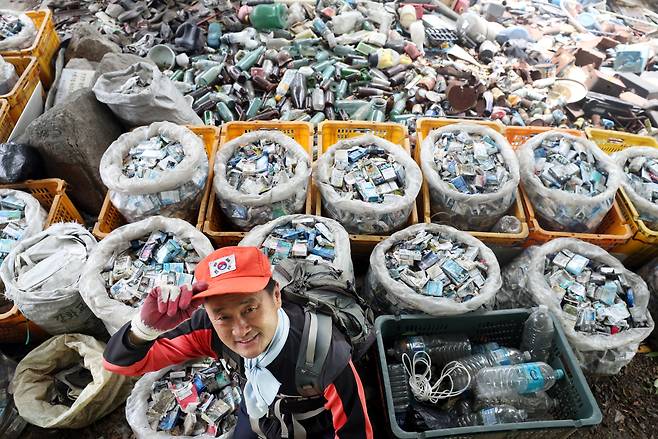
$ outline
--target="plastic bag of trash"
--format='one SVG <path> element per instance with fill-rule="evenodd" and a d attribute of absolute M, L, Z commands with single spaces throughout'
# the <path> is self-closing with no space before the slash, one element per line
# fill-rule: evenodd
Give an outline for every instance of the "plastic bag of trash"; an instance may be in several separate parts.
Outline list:
<path fill-rule="evenodd" d="M 640 269 L 637 273 L 646 283 L 649 289 L 650 293 L 648 308 L 649 313 L 653 316 L 658 316 L 658 258 L 654 258 Z M 648 340 L 654 350 L 658 348 L 658 333 L 654 330 L 648 338 Z"/>
<path fill-rule="evenodd" d="M 566 238 L 559 238 L 540 246 L 534 246 L 527 249 L 503 270 L 503 286 L 496 297 L 496 309 L 515 308 L 527 308 L 540 305 L 546 305 L 560 323 L 582 367 L 588 372 L 607 375 L 617 373 L 632 360 L 640 343 L 651 333 L 654 327 L 653 319 L 647 311 L 650 293 L 644 281 L 637 275 L 624 268 L 620 261 L 599 247 L 576 239 Z M 615 304 L 624 309 L 614 309 L 615 313 L 620 312 L 630 315 L 638 326 L 620 330 L 616 333 L 577 331 L 585 318 L 577 303 L 570 305 L 568 301 L 564 301 L 559 290 L 565 288 L 573 294 L 580 294 L 584 303 L 593 294 L 595 298 L 600 294 L 597 290 L 578 292 L 575 280 L 590 278 L 591 282 L 607 282 L 606 276 L 600 281 L 587 269 L 584 274 L 576 275 L 581 268 L 576 267 L 576 262 L 590 260 L 615 275 L 621 274 L 632 290 L 633 306 L 627 308 L 618 304 L 626 303 L 615 298 Z M 573 266 L 565 265 L 567 275 L 555 280 L 556 286 L 552 288 L 546 276 L 560 275 L 559 271 L 550 275 L 545 273 L 549 258 L 566 251 L 569 256 L 569 251 L 580 256 L 567 258 L 578 259 Z M 597 320 L 610 307 L 598 307 L 596 313 L 589 317 Z M 647 324 L 643 328 L 638 325 Z"/>
<path fill-rule="evenodd" d="M 167 431 L 158 431 L 149 425 L 149 420 L 150 402 L 152 398 L 154 384 L 172 370 L 184 370 L 184 365 L 175 365 L 153 372 L 146 373 L 138 380 L 126 402 L 126 419 L 137 439 L 170 439 L 174 437 L 184 439 L 209 439 L 218 437 L 220 439 L 229 439 L 233 437 L 233 428 L 223 434 L 216 436 L 213 434 L 204 433 L 199 435 L 191 435 L 179 434 L 173 435 Z M 236 414 L 228 414 L 234 418 L 228 422 L 234 421 Z M 167 410 L 169 407 L 164 407 L 160 410 Z"/>
<path fill-rule="evenodd" d="M 25 13 L 4 9 L 0 9 L 0 20 L 3 24 L 3 37 L 0 41 L 0 51 L 5 51 L 25 49 L 32 45 L 36 36 L 36 29 L 33 21 Z"/>
<path fill-rule="evenodd" d="M 410 226 L 392 235 L 377 245 L 371 254 L 365 289 L 365 297 L 378 313 L 395 314 L 408 312 L 421 313 L 437 316 L 456 315 L 479 309 L 492 309 L 496 295 L 502 283 L 499 264 L 493 252 L 479 240 L 467 233 L 448 226 L 424 223 Z"/>
<path fill-rule="evenodd" d="M 631 147 L 613 154 L 612 158 L 622 170 L 622 175 L 621 184 L 639 214 L 641 219 L 646 222 L 648 227 L 655 229 L 658 225 L 658 204 L 653 202 L 653 187 L 654 183 L 651 177 L 652 171 L 651 166 L 655 167 L 656 175 L 658 175 L 658 148 L 650 147 Z"/>
<path fill-rule="evenodd" d="M 79 278 L 89 254 L 96 244 L 96 239 L 82 226 L 76 223 L 58 223 L 39 233 L 18 243 L 9 254 L 0 268 L 0 276 L 6 288 L 5 295 L 14 302 L 25 316 L 47 332 L 54 335 L 75 332 L 103 335 L 105 333 L 102 323 L 95 317 L 82 299 L 79 292 Z"/>
<path fill-rule="evenodd" d="M 36 149 L 30 146 L 13 142 L 7 142 L 5 143 L 0 143 L 0 183 L 4 184 L 24 181 L 30 179 L 39 179 L 43 174 L 43 165 L 41 157 Z"/>
<path fill-rule="evenodd" d="M 281 258 L 297 258 L 311 259 L 331 265 L 342 272 L 343 279 L 347 280 L 354 284 L 354 274 L 352 262 L 349 235 L 339 223 L 331 219 L 313 215 L 298 214 L 296 215 L 286 215 L 254 228 L 240 241 L 239 246 L 254 246 L 262 248 L 270 258 L 271 264 L 276 265 Z M 319 223 L 327 227 L 315 226 Z"/>
<path fill-rule="evenodd" d="M 90 254 L 80 279 L 80 288 L 81 296 L 94 314 L 101 319 L 110 334 L 117 332 L 126 322 L 130 321 L 138 309 L 110 297 L 106 281 L 101 274 L 108 269 L 112 272 L 112 266 L 116 261 L 131 245 L 136 240 L 145 240 L 154 232 L 172 233 L 177 239 L 188 240 L 195 251 L 202 258 L 211 253 L 213 248 L 208 238 L 184 220 L 156 216 L 134 223 L 125 225 L 114 230 L 99 243 Z"/>
<path fill-rule="evenodd" d="M 72 333 L 54 337 L 44 342 L 25 356 L 18 365 L 14 377 L 14 399 L 20 415 L 32 424 L 45 428 L 81 428 L 89 425 L 111 412 L 124 402 L 131 390 L 133 379 L 107 371 L 103 366 L 103 354 L 106 344 L 90 336 Z M 55 394 L 68 389 L 65 396 L 75 401 L 69 406 L 53 398 Z M 79 364 L 83 367 L 66 374 L 67 369 Z"/>
<path fill-rule="evenodd" d="M 5 95 L 12 91 L 19 79 L 13 64 L 6 62 L 2 56 L 0 56 L 0 95 Z"/>
<path fill-rule="evenodd" d="M 521 183 L 541 222 L 546 224 L 550 230 L 576 232 L 594 232 L 612 206 L 618 188 L 621 182 L 621 171 L 614 161 L 593 143 L 585 138 L 577 137 L 558 131 L 549 131 L 531 138 L 517 150 L 521 175 Z M 557 165 L 545 166 L 547 154 L 552 156 L 558 154 L 563 156 Z M 563 190 L 562 185 L 568 185 L 569 190 Z"/>
<path fill-rule="evenodd" d="M 432 221 L 453 226 L 461 230 L 489 231 L 508 210 L 515 200 L 519 181 L 519 164 L 513 150 L 504 136 L 490 128 L 473 124 L 455 124 L 432 130 L 422 143 L 420 155 L 421 166 L 429 187 Z M 452 158 L 462 159 L 461 163 Z"/>
<path fill-rule="evenodd" d="M 322 204 L 330 216 L 344 226 L 349 233 L 370 234 L 385 234 L 403 227 L 408 221 L 422 183 L 422 174 L 418 166 L 405 150 L 398 145 L 376 136 L 370 134 L 340 141 L 333 145 L 318 158 L 313 175 L 314 181 L 322 196 Z M 358 167 L 350 167 L 356 163 Z M 356 174 L 356 181 L 352 181 Z"/>
<path fill-rule="evenodd" d="M 27 422 L 19 415 L 13 399 L 13 379 L 16 366 L 15 362 L 0 352 L 0 436 L 4 439 L 17 439 L 27 425 Z"/>
<path fill-rule="evenodd" d="M 217 153 L 214 168 L 214 179 L 213 184 L 217 199 L 226 217 L 238 227 L 246 230 L 284 215 L 299 213 L 303 210 L 307 195 L 311 170 L 309 155 L 299 143 L 281 132 L 264 130 L 246 133 L 225 144 Z M 250 154 L 248 158 L 246 148 Z"/>
<path fill-rule="evenodd" d="M 199 203 L 207 181 L 209 165 L 203 141 L 186 127 L 167 122 L 157 122 L 147 126 L 141 127 L 122 135 L 110 145 L 103 155 L 100 164 L 100 175 L 103 182 L 109 189 L 109 196 L 112 203 L 123 215 L 128 222 L 133 222 L 155 215 L 180 218 L 196 223 Z"/>
<path fill-rule="evenodd" d="M 13 223 L 19 225 L 18 227 L 3 233 L 8 236 L 2 240 L 3 245 L 10 244 L 12 249 L 20 240 L 23 240 L 43 231 L 44 226 L 47 218 L 47 213 L 36 198 L 30 194 L 19 190 L 9 189 L 0 189 L 0 209 L 5 210 L 22 210 L 21 216 L 25 218 Z M 13 207 L 14 199 L 20 200 L 24 205 L 24 209 Z M 6 229 L 6 226 L 0 226 L 0 229 Z M 10 204 L 5 206 L 3 200 Z M 5 259 L 0 256 L 0 260 Z"/>
<path fill-rule="evenodd" d="M 139 62 L 121 71 L 110 72 L 100 76 L 94 85 L 92 89 L 98 101 L 105 103 L 125 124 L 132 127 L 146 125 L 156 122 L 165 121 L 181 124 L 203 125 L 202 120 L 198 117 L 180 91 L 176 88 L 171 80 L 162 74 L 157 67 L 149 63 Z"/>

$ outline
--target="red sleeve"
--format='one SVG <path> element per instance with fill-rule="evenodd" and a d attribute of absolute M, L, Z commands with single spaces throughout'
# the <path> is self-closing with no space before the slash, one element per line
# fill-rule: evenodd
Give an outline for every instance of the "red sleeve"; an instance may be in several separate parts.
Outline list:
<path fill-rule="evenodd" d="M 165 367 L 200 357 L 218 357 L 213 347 L 213 341 L 214 331 L 204 310 L 197 310 L 192 317 L 173 330 L 162 335 L 153 342 L 137 346 L 129 342 L 128 335 L 131 323 L 128 323 L 112 336 L 105 350 L 103 363 L 105 368 L 114 373 L 133 376 L 159 370 Z"/>
<path fill-rule="evenodd" d="M 372 427 L 368 415 L 363 387 L 360 378 L 351 360 L 348 365 L 338 377 L 330 385 L 325 388 L 324 395 L 326 401 L 325 408 L 330 411 L 332 416 L 336 439 L 359 438 L 373 439 Z"/>

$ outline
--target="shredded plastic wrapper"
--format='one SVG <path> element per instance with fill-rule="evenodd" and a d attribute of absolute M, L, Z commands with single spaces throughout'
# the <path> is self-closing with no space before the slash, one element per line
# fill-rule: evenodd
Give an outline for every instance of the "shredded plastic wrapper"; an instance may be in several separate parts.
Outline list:
<path fill-rule="evenodd" d="M 203 141 L 186 127 L 167 122 L 157 122 L 124 134 L 111 144 L 103 155 L 100 164 L 100 177 L 108 188 L 111 202 L 121 212 L 128 222 L 134 222 L 155 215 L 184 219 L 196 223 L 199 204 L 208 178 L 209 164 Z M 174 168 L 163 170 L 159 168 L 156 178 L 149 178 L 129 177 L 123 173 L 124 160 L 130 150 L 140 143 L 161 135 L 170 140 L 179 142 L 183 148 L 184 158 Z"/>
<path fill-rule="evenodd" d="M 313 215 L 298 214 L 296 215 L 288 215 L 278 218 L 260 226 L 254 228 L 240 241 L 239 246 L 253 246 L 260 247 L 273 230 L 289 223 L 294 220 L 309 218 L 317 222 L 323 223 L 333 235 L 335 248 L 335 258 L 330 265 L 342 272 L 342 277 L 346 280 L 354 284 L 354 273 L 351 255 L 349 236 L 345 229 L 337 222 L 331 219 Z"/>
<path fill-rule="evenodd" d="M 506 139 L 501 134 L 490 128 L 472 124 L 453 124 L 444 127 L 432 130 L 422 143 L 420 155 L 421 166 L 429 187 L 430 197 L 430 208 L 434 222 L 453 226 L 460 230 L 487 231 L 505 214 L 515 201 L 519 182 L 519 164 L 514 152 Z M 488 136 L 497 144 L 502 155 L 510 177 L 497 192 L 472 194 L 463 193 L 456 190 L 440 178 L 434 159 L 435 144 L 442 134 L 451 132 L 463 132 Z"/>
<path fill-rule="evenodd" d="M 422 173 L 418 166 L 405 150 L 398 145 L 371 134 L 338 141 L 317 159 L 313 175 L 314 181 L 321 194 L 323 207 L 331 217 L 343 225 L 349 233 L 364 234 L 385 234 L 399 229 L 407 223 L 422 184 Z M 393 202 L 374 203 L 358 200 L 350 200 L 341 196 L 330 183 L 336 150 L 346 150 L 359 146 L 364 147 L 372 145 L 383 149 L 401 165 L 405 173 L 404 195 L 392 195 Z"/>
<path fill-rule="evenodd" d="M 276 131 L 263 130 L 246 133 L 225 144 L 217 153 L 214 168 L 214 178 L 213 185 L 217 199 L 224 214 L 232 223 L 242 230 L 249 230 L 254 226 L 264 224 L 273 219 L 286 215 L 301 213 L 305 205 L 311 172 L 310 159 L 308 154 L 301 145 L 283 133 Z M 293 175 L 288 181 L 276 185 L 266 192 L 260 194 L 252 195 L 241 192 L 230 185 L 227 179 L 227 164 L 238 148 L 257 142 L 263 139 L 278 143 L 298 160 Z"/>
<path fill-rule="evenodd" d="M 20 416 L 13 400 L 14 387 L 13 383 L 13 379 L 17 363 L 0 352 L 0 436 L 4 439 L 18 439 L 28 423 Z"/>
<path fill-rule="evenodd" d="M 179 124 L 203 125 L 202 121 L 193 110 L 185 98 L 170 79 L 161 73 L 157 67 L 148 63 L 139 62 L 121 71 L 108 72 L 99 77 L 92 89 L 98 101 L 106 104 L 118 118 L 131 127 L 147 125 L 154 122 L 167 121 Z M 149 85 L 133 93 L 122 93 L 121 89 L 134 77 L 138 77 Z"/>
<path fill-rule="evenodd" d="M 175 436 L 165 431 L 155 431 L 150 427 L 147 419 L 148 403 L 151 396 L 153 384 L 176 366 L 171 366 L 155 372 L 150 372 L 145 374 L 138 380 L 126 402 L 126 419 L 137 439 L 169 439 L 173 438 L 182 439 L 229 439 L 233 438 L 233 430 L 219 436 L 212 436 L 208 434 L 204 434 L 195 436 L 179 435 Z M 235 416 L 234 413 L 228 416 Z"/>
<path fill-rule="evenodd" d="M 558 131 L 549 131 L 533 137 L 516 150 L 519 161 L 522 185 L 539 218 L 552 230 L 584 233 L 595 231 L 612 206 L 622 178 L 620 169 L 613 160 L 590 141 L 581 137 L 577 137 Z M 535 173 L 534 150 L 541 145 L 545 138 L 567 138 L 580 144 L 594 156 L 601 168 L 608 173 L 605 191 L 595 196 L 571 193 L 560 189 L 546 187 Z"/>
<path fill-rule="evenodd" d="M 9 254 L 0 268 L 0 276 L 6 288 L 6 296 L 15 303 L 23 314 L 47 332 L 54 335 L 78 332 L 102 336 L 106 333 L 100 320 L 96 318 L 80 296 L 79 283 L 80 276 L 89 255 L 98 242 L 82 225 L 75 223 L 58 223 L 30 238 L 20 241 Z"/>
<path fill-rule="evenodd" d="M 192 245 L 201 258 L 213 252 L 213 247 L 207 237 L 184 220 L 156 216 L 139 222 L 125 225 L 114 230 L 97 245 L 90 255 L 80 279 L 81 296 L 94 314 L 101 320 L 111 335 L 115 333 L 137 313 L 139 309 L 110 298 L 101 275 L 103 268 L 113 256 L 114 252 L 129 248 L 131 240 L 140 239 L 155 231 L 171 232 L 177 237 L 189 239 Z"/>
<path fill-rule="evenodd" d="M 130 393 L 134 379 L 107 371 L 103 366 L 103 354 L 106 344 L 89 336 L 78 334 L 66 334 L 51 338 L 27 354 L 18 365 L 14 377 L 14 399 L 20 414 L 30 423 L 43 428 L 83 428 L 110 413 L 123 403 Z M 49 389 L 53 384 L 53 374 L 80 361 L 82 357 L 84 367 L 90 371 L 94 381 L 86 386 L 72 406 L 60 405 L 51 405 L 47 397 Z"/>
<path fill-rule="evenodd" d="M 559 238 L 540 246 L 534 246 L 527 249 L 503 270 L 503 287 L 497 295 L 496 308 L 500 309 L 517 308 L 527 308 L 540 305 L 546 305 L 560 323 L 583 369 L 591 373 L 606 375 L 615 375 L 633 359 L 639 345 L 653 330 L 654 322 L 647 310 L 650 294 L 646 284 L 638 275 L 625 269 L 621 262 L 599 247 L 576 239 L 566 238 Z M 597 335 L 574 330 L 575 320 L 562 310 L 559 297 L 551 288 L 545 278 L 544 270 L 546 256 L 559 252 L 565 249 L 621 270 L 634 291 L 635 307 L 645 313 L 649 326 L 644 328 L 630 328 L 613 335 Z"/>
<path fill-rule="evenodd" d="M 658 204 L 654 203 L 638 194 L 625 173 L 623 173 L 621 184 L 625 192 L 640 215 L 640 219 L 646 222 L 648 227 L 655 229 L 658 225 Z M 624 165 L 636 157 L 644 157 L 652 159 L 658 159 L 658 148 L 650 147 L 631 147 L 615 153 L 612 155 L 612 159 L 616 162 L 623 172 Z"/>
<path fill-rule="evenodd" d="M 21 30 L 15 35 L 0 40 L 0 51 L 5 51 L 25 49 L 30 47 L 34 42 L 37 32 L 34 23 L 31 18 L 22 12 L 4 9 L 0 9 L 0 16 L 13 16 L 18 18 L 21 23 Z"/>
<path fill-rule="evenodd" d="M 480 309 L 492 309 L 494 304 L 496 295 L 502 284 L 500 267 L 495 255 L 484 243 L 467 233 L 448 226 L 424 223 L 413 225 L 395 233 L 375 247 L 370 257 L 370 265 L 367 273 L 364 297 L 375 307 L 379 307 L 382 312 L 390 314 L 411 313 L 423 313 L 435 316 L 457 315 Z M 418 293 L 404 283 L 391 278 L 385 262 L 385 253 L 398 242 L 415 238 L 422 231 L 445 236 L 450 239 L 478 248 L 480 258 L 487 267 L 487 277 L 477 296 L 467 301 L 459 303 L 449 298 L 426 296 Z"/>

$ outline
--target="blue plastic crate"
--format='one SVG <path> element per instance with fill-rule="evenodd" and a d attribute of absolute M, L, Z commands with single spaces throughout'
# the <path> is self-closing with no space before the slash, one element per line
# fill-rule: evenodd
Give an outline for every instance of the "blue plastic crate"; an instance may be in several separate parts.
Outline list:
<path fill-rule="evenodd" d="M 520 309 L 487 312 L 471 313 L 463 315 L 447 317 L 415 316 L 381 316 L 377 318 L 375 324 L 379 362 L 380 382 L 384 396 L 389 426 L 393 436 L 397 438 L 463 437 L 527 438 L 564 438 L 575 432 L 577 428 L 599 424 L 602 419 L 602 414 L 560 326 L 555 324 L 553 347 L 549 362 L 552 367 L 563 369 L 566 377 L 558 382 L 546 393 L 559 401 L 559 408 L 553 413 L 555 420 L 525 422 L 521 423 L 454 428 L 416 432 L 401 430 L 395 419 L 385 349 L 393 340 L 410 335 L 441 334 L 466 334 L 473 343 L 497 342 L 502 345 L 512 347 L 519 347 L 524 323 L 531 310 Z"/>

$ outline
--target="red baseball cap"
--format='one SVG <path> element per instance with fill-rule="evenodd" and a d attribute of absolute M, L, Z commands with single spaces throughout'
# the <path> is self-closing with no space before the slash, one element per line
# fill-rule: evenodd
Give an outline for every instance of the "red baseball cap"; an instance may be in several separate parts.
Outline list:
<path fill-rule="evenodd" d="M 268 258 L 256 247 L 244 247 L 232 246 L 218 249 L 199 262 L 195 271 L 195 280 L 208 282 L 208 289 L 194 296 L 196 298 L 235 293 L 253 293 L 264 289 L 271 278 L 272 274 L 271 267 Z"/>

